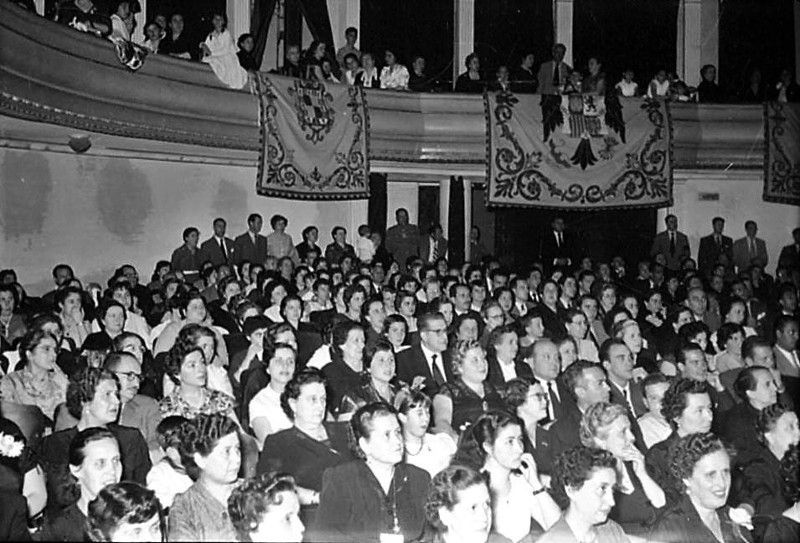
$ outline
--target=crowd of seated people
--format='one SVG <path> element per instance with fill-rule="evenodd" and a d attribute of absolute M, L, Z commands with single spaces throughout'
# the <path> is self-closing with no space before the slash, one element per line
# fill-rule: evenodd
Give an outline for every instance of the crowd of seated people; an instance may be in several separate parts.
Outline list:
<path fill-rule="evenodd" d="M 186 540 L 378 541 L 389 535 L 409 541 L 732 541 L 795 542 L 800 528 L 798 501 L 799 385 L 797 285 L 800 272 L 800 228 L 780 253 L 775 278 L 765 272 L 769 254 L 758 250 L 757 225 L 748 220 L 743 244 L 723 235 L 724 219 L 716 217 L 695 258 L 673 215 L 632 272 L 621 257 L 596 263 L 578 253 L 544 251 L 538 264 L 509 271 L 488 255 L 479 262 L 450 263 L 441 227 L 421 231 L 401 208 L 385 236 L 364 224 L 352 245 L 343 226 L 334 227 L 329 245 L 320 244 L 318 227 L 305 227 L 300 244 L 286 233 L 288 218 L 275 214 L 267 237 L 259 213 L 247 217 L 247 231 L 231 239 L 224 218 L 213 221 L 213 233 L 201 243 L 198 228 L 188 228 L 170 260 L 158 261 L 147 285 L 130 263 L 118 267 L 105 285 L 81 283 L 68 263 L 53 268 L 54 289 L 39 297 L 28 296 L 13 267 L 0 271 L 0 477 L 3 482 L 0 533 L 16 539 L 113 541 L 132 538 Z M 561 218 L 553 220 L 554 247 L 572 239 Z M 748 252 L 744 261 L 733 252 L 743 245 Z"/>
<path fill-rule="evenodd" d="M 354 26 L 345 29 L 345 45 L 335 51 L 327 44 L 314 40 L 304 52 L 299 45 L 286 44 L 283 65 L 273 71 L 282 75 L 374 88 L 425 92 L 451 90 L 468 93 L 507 90 L 520 93 L 569 94 L 574 92 L 604 94 L 609 92 L 628 97 L 636 96 L 659 97 L 681 102 L 724 103 L 734 102 L 759 103 L 769 100 L 784 102 L 800 102 L 800 87 L 791 68 L 784 68 L 775 81 L 765 81 L 761 69 L 754 65 L 736 88 L 722 88 L 717 82 L 717 67 L 710 64 L 701 67 L 696 87 L 685 82 L 673 71 L 659 67 L 639 81 L 631 68 L 625 68 L 618 74 L 607 74 L 603 69 L 602 60 L 595 56 L 586 59 L 585 64 L 573 67 L 563 62 L 566 47 L 557 43 L 553 48 L 552 57 L 537 64 L 534 52 L 527 51 L 491 72 L 486 72 L 479 57 L 475 52 L 465 57 L 465 70 L 450 87 L 439 80 L 438 76 L 426 74 L 426 59 L 418 54 L 402 60 L 391 47 L 377 52 L 361 51 L 356 47 L 359 32 Z M 198 33 L 203 29 L 185 28 L 184 15 L 176 12 L 167 16 L 159 12 L 145 23 L 142 46 L 150 52 L 210 63 L 222 81 L 238 89 L 246 82 L 246 72 L 259 70 L 261 62 L 254 57 L 255 37 L 247 32 L 235 38 L 226 30 L 225 13 L 214 13 L 211 28 L 205 40 Z M 115 0 L 109 4 L 92 0 L 69 0 L 59 4 L 58 12 L 46 14 L 62 24 L 103 37 L 130 40 L 137 23 L 133 16 L 141 10 L 138 0 Z M 19 4 L 34 11 L 32 2 L 18 0 Z"/>

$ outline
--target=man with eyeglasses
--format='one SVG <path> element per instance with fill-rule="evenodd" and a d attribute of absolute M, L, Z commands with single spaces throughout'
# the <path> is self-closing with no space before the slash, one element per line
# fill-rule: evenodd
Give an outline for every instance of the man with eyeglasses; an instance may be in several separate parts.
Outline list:
<path fill-rule="evenodd" d="M 153 398 L 138 393 L 142 377 L 142 366 L 132 354 L 125 352 L 116 352 L 108 355 L 104 364 L 105 368 L 116 376 L 119 383 L 119 390 L 120 408 L 118 421 L 120 425 L 138 429 L 144 437 L 148 447 L 152 463 L 154 464 L 160 460 L 162 455 L 157 436 L 157 427 L 161 420 L 161 414 L 157 403 Z"/>
<path fill-rule="evenodd" d="M 397 355 L 397 377 L 411 386 L 416 380 L 423 379 L 422 391 L 431 398 L 435 395 L 443 384 L 454 379 L 452 369 L 447 351 L 448 342 L 447 333 L 447 326 L 443 315 L 439 313 L 427 313 L 418 317 L 419 345 L 415 345 Z"/>

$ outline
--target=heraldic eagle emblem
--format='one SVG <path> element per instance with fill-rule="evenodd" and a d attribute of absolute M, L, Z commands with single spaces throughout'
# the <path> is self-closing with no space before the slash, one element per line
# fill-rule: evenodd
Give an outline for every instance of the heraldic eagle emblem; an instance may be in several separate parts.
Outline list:
<path fill-rule="evenodd" d="M 622 143 L 626 143 L 625 126 L 622 113 L 622 106 L 616 93 L 601 94 L 580 92 L 576 87 L 567 86 L 562 95 L 542 95 L 542 117 L 545 143 L 557 131 L 565 137 L 581 139 L 570 159 L 571 163 L 584 169 L 596 163 L 598 159 L 594 152 L 592 145 L 592 139 L 608 140 L 609 128 L 617 133 Z"/>
<path fill-rule="evenodd" d="M 334 97 L 328 92 L 324 83 L 314 80 L 304 80 L 296 79 L 293 86 L 288 89 L 289 94 L 294 97 L 294 107 L 299 126 L 303 129 L 306 139 L 312 143 L 318 143 L 322 141 L 327 133 L 331 132 L 335 119 L 335 112 L 331 105 Z"/>

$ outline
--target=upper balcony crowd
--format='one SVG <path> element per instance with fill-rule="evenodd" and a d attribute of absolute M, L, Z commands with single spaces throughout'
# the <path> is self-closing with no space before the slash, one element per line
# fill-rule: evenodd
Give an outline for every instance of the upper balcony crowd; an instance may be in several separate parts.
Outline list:
<path fill-rule="evenodd" d="M 451 91 L 470 93 L 504 90 L 523 93 L 554 94 L 615 92 L 621 96 L 661 97 L 684 102 L 717 103 L 761 103 L 765 101 L 800 102 L 800 88 L 790 67 L 784 67 L 776 81 L 767 81 L 758 67 L 754 65 L 736 88 L 721 88 L 717 82 L 717 68 L 711 64 L 701 67 L 697 86 L 689 85 L 667 66 L 653 66 L 649 74 L 635 74 L 630 68 L 613 75 L 603 70 L 603 59 L 593 55 L 582 65 L 572 67 L 562 61 L 567 50 L 559 43 L 553 47 L 552 58 L 539 60 L 532 52 L 524 53 L 512 63 L 499 65 L 493 73 L 485 72 L 479 55 L 471 54 L 465 59 L 465 71 L 452 83 L 427 74 L 425 57 L 417 55 L 401 60 L 389 44 L 379 52 L 357 50 L 358 30 L 351 27 L 345 31 L 346 44 L 335 52 L 331 45 L 316 40 L 304 51 L 298 45 L 286 44 L 283 64 L 273 72 L 286 76 L 362 86 L 366 88 L 404 90 L 418 92 Z M 211 19 L 212 31 L 200 41 L 195 38 L 202 33 L 201 29 L 187 27 L 183 13 L 156 13 L 145 23 L 142 47 L 152 54 L 162 54 L 189 60 L 210 62 L 221 80 L 232 87 L 241 88 L 247 80 L 246 71 L 257 71 L 262 63 L 254 56 L 255 38 L 251 33 L 242 34 L 235 40 L 227 29 L 225 13 L 214 13 Z M 112 0 L 108 5 L 99 0 L 63 0 L 52 16 L 59 23 L 112 40 L 130 40 L 137 23 L 134 15 L 140 11 L 138 0 Z M 32 10 L 34 0 L 11 0 Z"/>

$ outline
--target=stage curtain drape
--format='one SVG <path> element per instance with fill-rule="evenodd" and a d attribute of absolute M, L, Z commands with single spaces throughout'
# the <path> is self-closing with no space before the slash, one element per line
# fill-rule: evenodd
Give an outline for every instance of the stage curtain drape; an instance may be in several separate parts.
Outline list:
<path fill-rule="evenodd" d="M 368 224 L 373 229 L 377 229 L 383 237 L 385 233 L 387 222 L 388 199 L 387 198 L 387 174 L 373 173 L 370 176 L 370 193 L 368 205 Z"/>
<path fill-rule="evenodd" d="M 260 66 L 266 46 L 267 36 L 268 31 L 275 8 L 278 0 L 256 0 L 254 4 L 254 8 L 251 25 L 251 33 L 255 36 L 254 57 Z"/>
<path fill-rule="evenodd" d="M 448 259 L 451 265 L 455 264 L 459 266 L 464 262 L 465 227 L 466 223 L 464 212 L 464 181 L 463 177 L 452 176 L 450 180 L 449 199 L 448 242 L 448 248 L 449 252 Z"/>
<path fill-rule="evenodd" d="M 312 35 L 315 40 L 321 40 L 327 44 L 329 52 L 334 54 L 332 29 L 326 0 L 287 0 L 287 13 L 299 7 Z M 256 0 L 252 20 L 251 31 L 255 37 L 254 57 L 260 62 L 266 49 L 267 33 L 274 13 L 277 0 Z M 290 38 L 287 43 L 297 40 Z M 311 44 L 304 44 L 305 48 Z"/>

